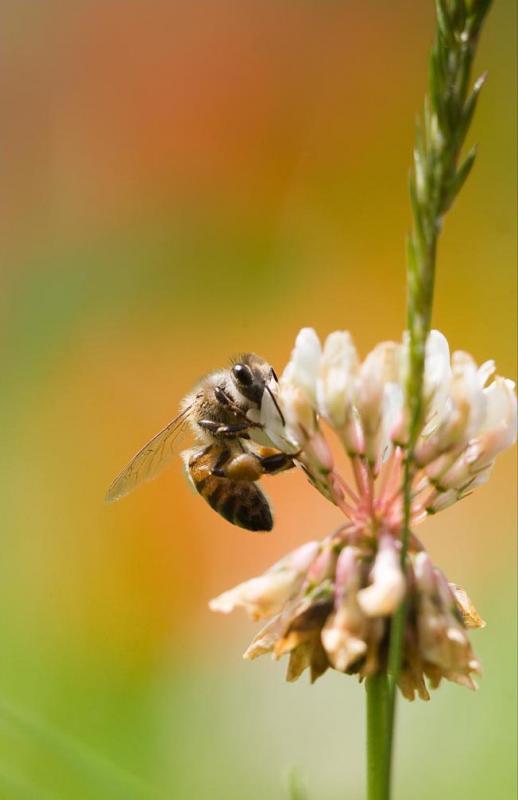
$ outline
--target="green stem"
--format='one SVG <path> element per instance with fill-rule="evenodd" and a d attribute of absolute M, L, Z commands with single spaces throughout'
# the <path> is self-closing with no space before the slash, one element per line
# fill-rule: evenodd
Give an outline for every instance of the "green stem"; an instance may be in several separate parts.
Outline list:
<path fill-rule="evenodd" d="M 378 673 L 366 678 L 367 714 L 367 775 L 368 789 L 367 796 L 368 800 L 389 800 L 390 793 L 389 776 L 390 742 L 388 711 L 388 682 L 386 673 Z"/>
<path fill-rule="evenodd" d="M 412 482 L 415 470 L 414 451 L 426 410 L 423 388 L 426 344 L 431 325 L 437 246 L 443 219 L 464 183 L 473 165 L 476 152 L 472 149 L 459 167 L 460 155 L 472 118 L 483 79 L 478 79 L 470 93 L 469 89 L 471 69 L 481 27 L 492 0 L 436 0 L 437 29 L 430 62 L 428 95 L 425 101 L 423 123 L 418 125 L 413 167 L 410 178 L 410 194 L 413 218 L 413 227 L 408 240 L 407 303 L 407 320 L 409 340 L 406 398 L 409 426 L 403 477 L 403 514 L 401 530 L 401 567 L 405 572 L 410 532 Z M 396 690 L 402 666 L 407 603 L 403 602 L 392 619 L 386 679 L 375 676 L 367 687 L 369 738 L 369 800 L 389 800 L 396 703 Z"/>

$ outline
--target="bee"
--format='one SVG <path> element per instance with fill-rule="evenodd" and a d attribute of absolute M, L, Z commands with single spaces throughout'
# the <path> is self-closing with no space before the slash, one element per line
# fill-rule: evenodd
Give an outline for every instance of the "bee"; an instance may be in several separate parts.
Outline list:
<path fill-rule="evenodd" d="M 106 498 L 109 503 L 123 497 L 143 482 L 155 478 L 173 458 L 176 438 L 189 424 L 199 445 L 182 453 L 188 474 L 196 490 L 216 512 L 233 524 L 251 531 L 270 531 L 274 525 L 269 501 L 255 483 L 265 474 L 275 474 L 294 466 L 294 457 L 270 447 L 260 446 L 253 441 L 254 437 L 268 441 L 267 435 L 262 434 L 263 424 L 248 417 L 249 412 L 259 412 L 264 393 L 268 392 L 281 422 L 284 426 L 284 417 L 275 397 L 277 377 L 272 367 L 260 357 L 252 353 L 246 353 L 239 357 L 230 368 L 210 374 L 182 401 L 179 414 L 141 449 L 112 483 Z"/>

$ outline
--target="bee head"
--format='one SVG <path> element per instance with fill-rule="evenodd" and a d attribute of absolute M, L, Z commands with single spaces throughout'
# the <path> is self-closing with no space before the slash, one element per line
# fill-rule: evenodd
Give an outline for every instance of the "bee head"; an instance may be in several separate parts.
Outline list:
<path fill-rule="evenodd" d="M 246 353 L 241 355 L 235 360 L 231 369 L 231 375 L 234 385 L 240 394 L 250 401 L 259 405 L 261 401 L 266 385 L 273 380 L 276 382 L 277 378 L 273 369 L 269 364 L 257 355 L 250 353 Z"/>

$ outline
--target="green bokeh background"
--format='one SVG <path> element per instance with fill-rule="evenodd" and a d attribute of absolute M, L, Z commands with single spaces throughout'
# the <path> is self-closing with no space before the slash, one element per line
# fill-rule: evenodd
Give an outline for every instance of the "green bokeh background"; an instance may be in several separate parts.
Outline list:
<path fill-rule="evenodd" d="M 0 483 L 3 525 L 0 571 L 0 800 L 135 800 L 142 798 L 248 800 L 289 798 L 289 774 L 299 776 L 311 800 L 363 797 L 364 693 L 352 678 L 330 673 L 314 686 L 283 683 L 283 664 L 242 662 L 240 657 L 256 627 L 249 622 L 209 615 L 207 599 L 261 570 L 295 544 L 328 532 L 337 515 L 295 474 L 268 482 L 278 521 L 270 537 L 251 537 L 219 520 L 189 489 L 178 466 L 113 508 L 101 502 L 107 484 L 136 448 L 173 416 L 179 400 L 199 376 L 241 350 L 256 350 L 282 369 L 298 328 L 311 323 L 323 335 L 337 328 L 350 329 L 362 354 L 380 340 L 399 337 L 404 324 L 404 235 L 409 223 L 406 183 L 415 116 L 421 105 L 433 25 L 433 3 L 314 0 L 28 3 L 4 0 L 0 7 L 2 123 L 2 285 L 0 313 L 2 361 Z M 488 625 L 472 638 L 486 670 L 477 695 L 446 685 L 427 703 L 399 704 L 396 772 L 398 800 L 511 799 L 516 796 L 516 642 L 515 459 L 508 452 L 498 462 L 492 482 L 462 503 L 426 523 L 419 533 L 452 581 L 465 585 Z M 516 8 L 511 0 L 497 0 L 487 23 L 476 66 L 490 71 L 471 137 L 480 144 L 478 161 L 441 240 L 434 325 L 481 361 L 494 356 L 501 374 L 516 378 Z"/>

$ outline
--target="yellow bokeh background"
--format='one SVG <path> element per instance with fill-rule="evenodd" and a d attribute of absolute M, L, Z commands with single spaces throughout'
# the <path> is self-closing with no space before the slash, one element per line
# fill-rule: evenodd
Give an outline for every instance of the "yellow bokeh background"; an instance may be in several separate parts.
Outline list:
<path fill-rule="evenodd" d="M 1 15 L 3 252 L 0 312 L 3 377 L 1 390 L 3 547 L 0 570 L 0 798 L 58 800 L 158 798 L 247 800 L 289 798 L 289 771 L 299 775 L 311 798 L 363 797 L 363 691 L 352 678 L 330 673 L 314 686 L 283 683 L 284 664 L 241 662 L 241 654 L 255 630 L 253 623 L 213 616 L 206 607 L 210 597 L 261 570 L 300 542 L 327 534 L 338 516 L 296 473 L 267 480 L 277 524 L 269 536 L 249 535 L 218 518 L 189 488 L 179 461 L 162 476 L 112 507 L 102 503 L 107 485 L 136 449 L 174 415 L 181 398 L 199 377 L 243 350 L 257 351 L 282 370 L 299 327 L 312 324 L 322 336 L 337 328 L 349 329 L 363 355 L 379 340 L 401 337 L 405 312 L 404 237 L 410 221 L 407 180 L 416 114 L 421 107 L 434 24 L 432 3 L 321 0 L 94 2 L 28 4 L 4 0 Z M 516 792 L 515 577 L 515 457 L 508 452 L 498 461 L 492 481 L 457 506 L 426 522 L 419 533 L 450 579 L 466 587 L 489 625 L 472 638 L 486 670 L 477 695 L 448 684 L 425 703 L 400 704 L 397 762 L 398 799 L 513 798 Z M 516 9 L 511 0 L 499 0 L 490 14 L 477 57 L 477 71 L 490 70 L 470 138 L 480 144 L 477 164 L 445 227 L 439 254 L 434 322 L 455 349 L 467 349 L 479 362 L 495 357 L 500 373 L 516 379 Z"/>

